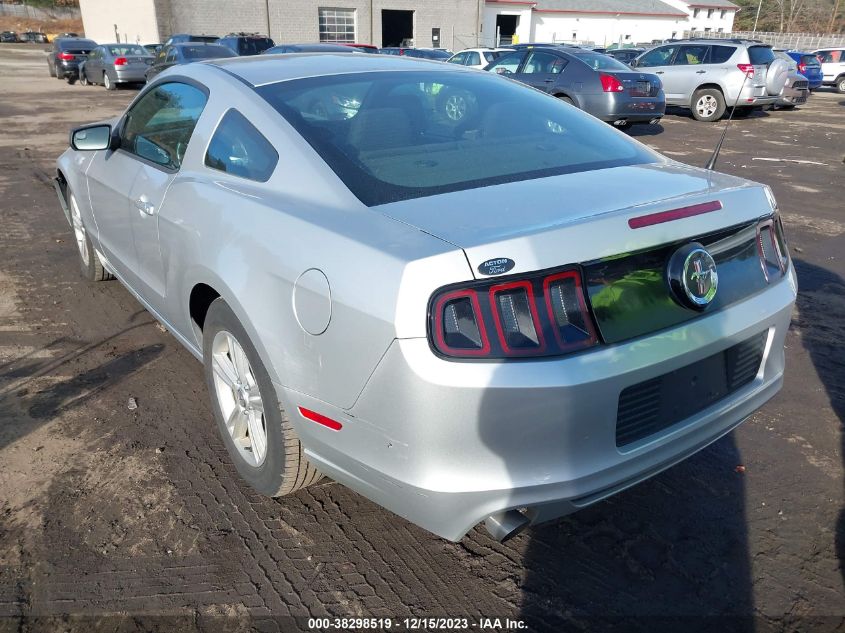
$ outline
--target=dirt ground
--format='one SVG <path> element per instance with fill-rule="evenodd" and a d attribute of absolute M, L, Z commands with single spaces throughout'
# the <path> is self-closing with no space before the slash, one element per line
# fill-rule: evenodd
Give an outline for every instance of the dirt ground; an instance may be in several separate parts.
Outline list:
<path fill-rule="evenodd" d="M 736 122 L 722 153 L 719 169 L 770 184 L 779 200 L 800 282 L 799 300 L 787 342 L 787 372 L 784 390 L 736 432 L 654 479 L 556 523 L 531 529 L 502 546 L 478 528 L 457 545 L 432 536 L 337 484 L 326 483 L 280 500 L 261 498 L 240 482 L 214 429 L 200 365 L 117 283 L 89 284 L 79 278 L 73 240 L 50 185 L 55 158 L 65 147 L 70 126 L 119 114 L 136 91 L 110 92 L 49 79 L 42 51 L 0 47 L 0 474 L 0 630 L 309 630 L 307 616 L 390 617 L 395 630 L 408 630 L 403 617 L 468 617 L 473 629 L 485 630 L 481 617 L 522 620 L 531 631 L 602 630 L 845 631 L 845 506 L 843 458 L 845 382 L 845 96 L 822 90 L 797 111 L 764 113 Z M 642 141 L 681 161 L 703 166 L 721 130 L 678 112 L 632 133 Z"/>

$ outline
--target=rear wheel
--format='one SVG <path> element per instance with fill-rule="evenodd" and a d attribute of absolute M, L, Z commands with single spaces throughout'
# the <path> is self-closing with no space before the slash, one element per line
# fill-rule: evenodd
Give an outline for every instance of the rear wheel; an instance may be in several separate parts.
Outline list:
<path fill-rule="evenodd" d="M 707 122 L 711 122 L 719 120 L 725 112 L 726 106 L 724 97 L 720 90 L 713 88 L 704 88 L 695 92 L 691 101 L 691 109 L 693 117 L 697 120 Z"/>
<path fill-rule="evenodd" d="M 281 496 L 292 493 L 319 480 L 323 476 L 306 459 L 300 442 L 277 396 L 275 388 L 255 348 L 237 317 L 223 299 L 217 299 L 210 306 L 203 325 L 203 354 L 207 386 L 210 393 L 213 412 L 221 436 L 240 475 L 258 492 L 271 496 Z"/>
<path fill-rule="evenodd" d="M 845 75 L 844 75 L 840 77 L 839 77 L 836 82 L 836 88 L 839 93 L 845 93 Z"/>
<path fill-rule="evenodd" d="M 116 90 L 117 84 L 110 79 L 108 73 L 103 73 L 103 84 L 107 91 L 111 91 Z"/>
<path fill-rule="evenodd" d="M 48 62 L 48 69 L 50 77 L 57 77 L 55 67 Z"/>
<path fill-rule="evenodd" d="M 71 223 L 80 260 L 80 272 L 87 281 L 105 281 L 115 278 L 105 268 L 93 247 L 82 220 L 81 213 L 74 195 L 69 190 L 68 195 L 68 202 L 71 218 Z"/>
<path fill-rule="evenodd" d="M 559 96 L 558 95 L 558 99 L 567 104 L 577 107 L 573 100 L 570 97 L 563 95 Z"/>
<path fill-rule="evenodd" d="M 88 86 L 91 84 L 90 83 L 85 72 L 84 71 L 80 73 L 80 77 L 79 81 L 82 86 Z"/>

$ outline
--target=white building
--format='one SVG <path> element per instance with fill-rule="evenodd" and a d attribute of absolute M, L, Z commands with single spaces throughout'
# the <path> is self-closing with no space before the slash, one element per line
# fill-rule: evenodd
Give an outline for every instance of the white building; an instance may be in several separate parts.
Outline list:
<path fill-rule="evenodd" d="M 684 31 L 709 29 L 715 32 L 730 32 L 738 6 L 723 0 L 485 0 L 482 33 L 482 45 L 494 46 L 498 40 L 509 44 L 514 37 L 520 42 L 589 42 L 603 46 L 645 43 L 683 37 Z"/>

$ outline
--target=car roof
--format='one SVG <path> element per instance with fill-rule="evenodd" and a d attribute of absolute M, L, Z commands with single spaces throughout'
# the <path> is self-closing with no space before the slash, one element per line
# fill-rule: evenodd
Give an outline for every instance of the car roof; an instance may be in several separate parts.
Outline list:
<path fill-rule="evenodd" d="M 472 70 L 453 64 L 447 64 L 419 58 L 409 58 L 360 54 L 354 55 L 338 53 L 290 53 L 286 54 L 239 57 L 209 60 L 204 63 L 218 67 L 251 85 L 257 86 L 306 77 L 386 71 L 411 71 L 472 72 Z M 279 59 L 284 59 L 286 63 L 279 63 Z"/>

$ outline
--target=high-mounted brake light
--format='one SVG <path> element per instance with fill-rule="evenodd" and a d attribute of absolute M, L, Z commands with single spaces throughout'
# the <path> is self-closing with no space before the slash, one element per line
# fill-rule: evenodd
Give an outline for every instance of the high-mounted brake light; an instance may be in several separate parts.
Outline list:
<path fill-rule="evenodd" d="M 753 64 L 737 64 L 738 69 L 746 74 L 747 78 L 753 78 L 755 71 Z"/>
<path fill-rule="evenodd" d="M 600 76 L 601 85 L 604 92 L 623 92 L 625 89 L 621 81 L 617 78 L 615 76 L 601 73 Z"/>
<path fill-rule="evenodd" d="M 445 288 L 434 295 L 430 304 L 429 333 L 432 346 L 439 355 L 454 358 L 499 359 L 552 356 L 565 354 L 598 343 L 595 328 L 585 300 L 580 271 L 572 268 L 549 271 L 523 276 L 483 280 L 468 283 L 458 288 Z"/>
<path fill-rule="evenodd" d="M 59 52 L 57 56 L 59 59 L 67 61 L 72 60 L 75 58 L 73 54 L 65 52 Z"/>
<path fill-rule="evenodd" d="M 114 60 L 114 66 L 122 66 L 127 64 L 128 63 L 126 58 L 124 57 L 119 57 Z"/>

